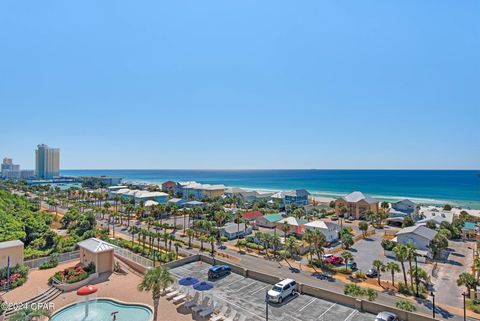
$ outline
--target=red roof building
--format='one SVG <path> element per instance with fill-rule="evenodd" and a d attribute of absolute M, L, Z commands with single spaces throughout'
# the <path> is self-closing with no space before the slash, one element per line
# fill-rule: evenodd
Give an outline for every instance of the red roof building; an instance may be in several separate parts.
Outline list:
<path fill-rule="evenodd" d="M 249 220 L 249 221 L 254 220 L 259 217 L 263 216 L 263 214 L 259 211 L 250 211 L 248 212 L 244 212 L 242 215 L 243 218 Z"/>

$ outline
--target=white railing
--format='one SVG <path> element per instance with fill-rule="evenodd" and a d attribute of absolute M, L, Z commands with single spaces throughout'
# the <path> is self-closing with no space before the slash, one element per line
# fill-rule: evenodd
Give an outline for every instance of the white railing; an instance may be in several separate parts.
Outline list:
<path fill-rule="evenodd" d="M 115 254 L 119 256 L 123 257 L 140 265 L 149 268 L 154 267 L 154 265 L 153 261 L 129 250 L 123 248 L 117 247 L 115 247 L 114 250 Z"/>
<path fill-rule="evenodd" d="M 74 251 L 70 252 L 62 253 L 55 257 L 56 256 L 50 256 L 34 259 L 24 261 L 24 264 L 30 268 L 37 268 L 41 266 L 43 264 L 50 262 L 56 259 L 59 263 L 78 259 L 80 258 L 80 251 Z"/>

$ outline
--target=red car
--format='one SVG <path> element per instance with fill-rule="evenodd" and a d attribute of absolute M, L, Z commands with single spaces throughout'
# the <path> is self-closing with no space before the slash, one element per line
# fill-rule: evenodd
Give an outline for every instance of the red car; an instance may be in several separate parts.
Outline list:
<path fill-rule="evenodd" d="M 323 258 L 325 261 L 325 262 L 336 265 L 342 264 L 343 260 L 341 257 L 338 257 L 332 254 L 325 254 L 323 257 Z"/>

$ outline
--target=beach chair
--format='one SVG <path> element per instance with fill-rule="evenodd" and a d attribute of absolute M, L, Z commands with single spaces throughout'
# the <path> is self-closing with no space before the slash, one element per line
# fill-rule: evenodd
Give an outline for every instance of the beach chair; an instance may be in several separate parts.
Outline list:
<path fill-rule="evenodd" d="M 226 321 L 234 321 L 234 320 L 237 315 L 237 311 L 235 310 L 231 310 L 227 318 L 223 320 Z"/>
<path fill-rule="evenodd" d="M 184 302 L 183 306 L 188 309 L 190 309 L 198 305 L 198 302 L 200 298 L 200 296 L 199 292 L 195 292 L 194 296 L 185 302 Z"/>
<path fill-rule="evenodd" d="M 210 316 L 214 311 L 214 305 L 212 304 L 208 306 L 207 306 L 198 313 L 198 314 L 201 318 L 205 318 Z"/>
<path fill-rule="evenodd" d="M 192 313 L 198 313 L 200 312 L 208 306 L 209 299 L 210 298 L 206 297 L 202 300 L 202 303 L 192 308 L 191 307 Z"/>
<path fill-rule="evenodd" d="M 220 310 L 215 315 L 210 318 L 210 321 L 220 321 L 225 319 L 226 318 L 225 315 L 227 314 L 228 310 L 228 306 L 225 305 L 220 308 Z"/>
<path fill-rule="evenodd" d="M 171 300 L 172 299 L 180 294 L 180 291 L 179 290 L 175 290 L 167 294 L 166 295 L 167 300 Z"/>
<path fill-rule="evenodd" d="M 174 304 L 180 303 L 181 302 L 185 300 L 188 296 L 188 292 L 186 293 L 181 293 L 177 296 L 172 299 L 174 300 L 172 300 Z"/>

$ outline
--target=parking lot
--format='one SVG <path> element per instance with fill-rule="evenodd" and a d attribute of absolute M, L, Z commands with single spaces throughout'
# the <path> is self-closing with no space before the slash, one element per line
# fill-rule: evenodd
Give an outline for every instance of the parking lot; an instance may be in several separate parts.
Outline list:
<path fill-rule="evenodd" d="M 213 281 L 215 287 L 203 294 L 212 297 L 216 304 L 227 304 L 241 314 L 246 316 L 248 320 L 265 320 L 265 316 L 266 306 L 264 301 L 266 292 L 272 285 L 241 276 L 233 273 L 222 278 Z M 374 320 L 374 316 L 370 314 L 360 312 L 354 309 L 307 295 L 297 294 L 284 301 L 283 304 L 270 304 L 269 309 L 269 320 L 306 321 L 321 320 L 344 321 L 361 321 Z M 194 262 L 183 266 L 171 269 L 171 273 L 178 278 L 189 276 L 203 280 L 207 280 L 207 272 L 210 265 L 202 262 Z"/>

